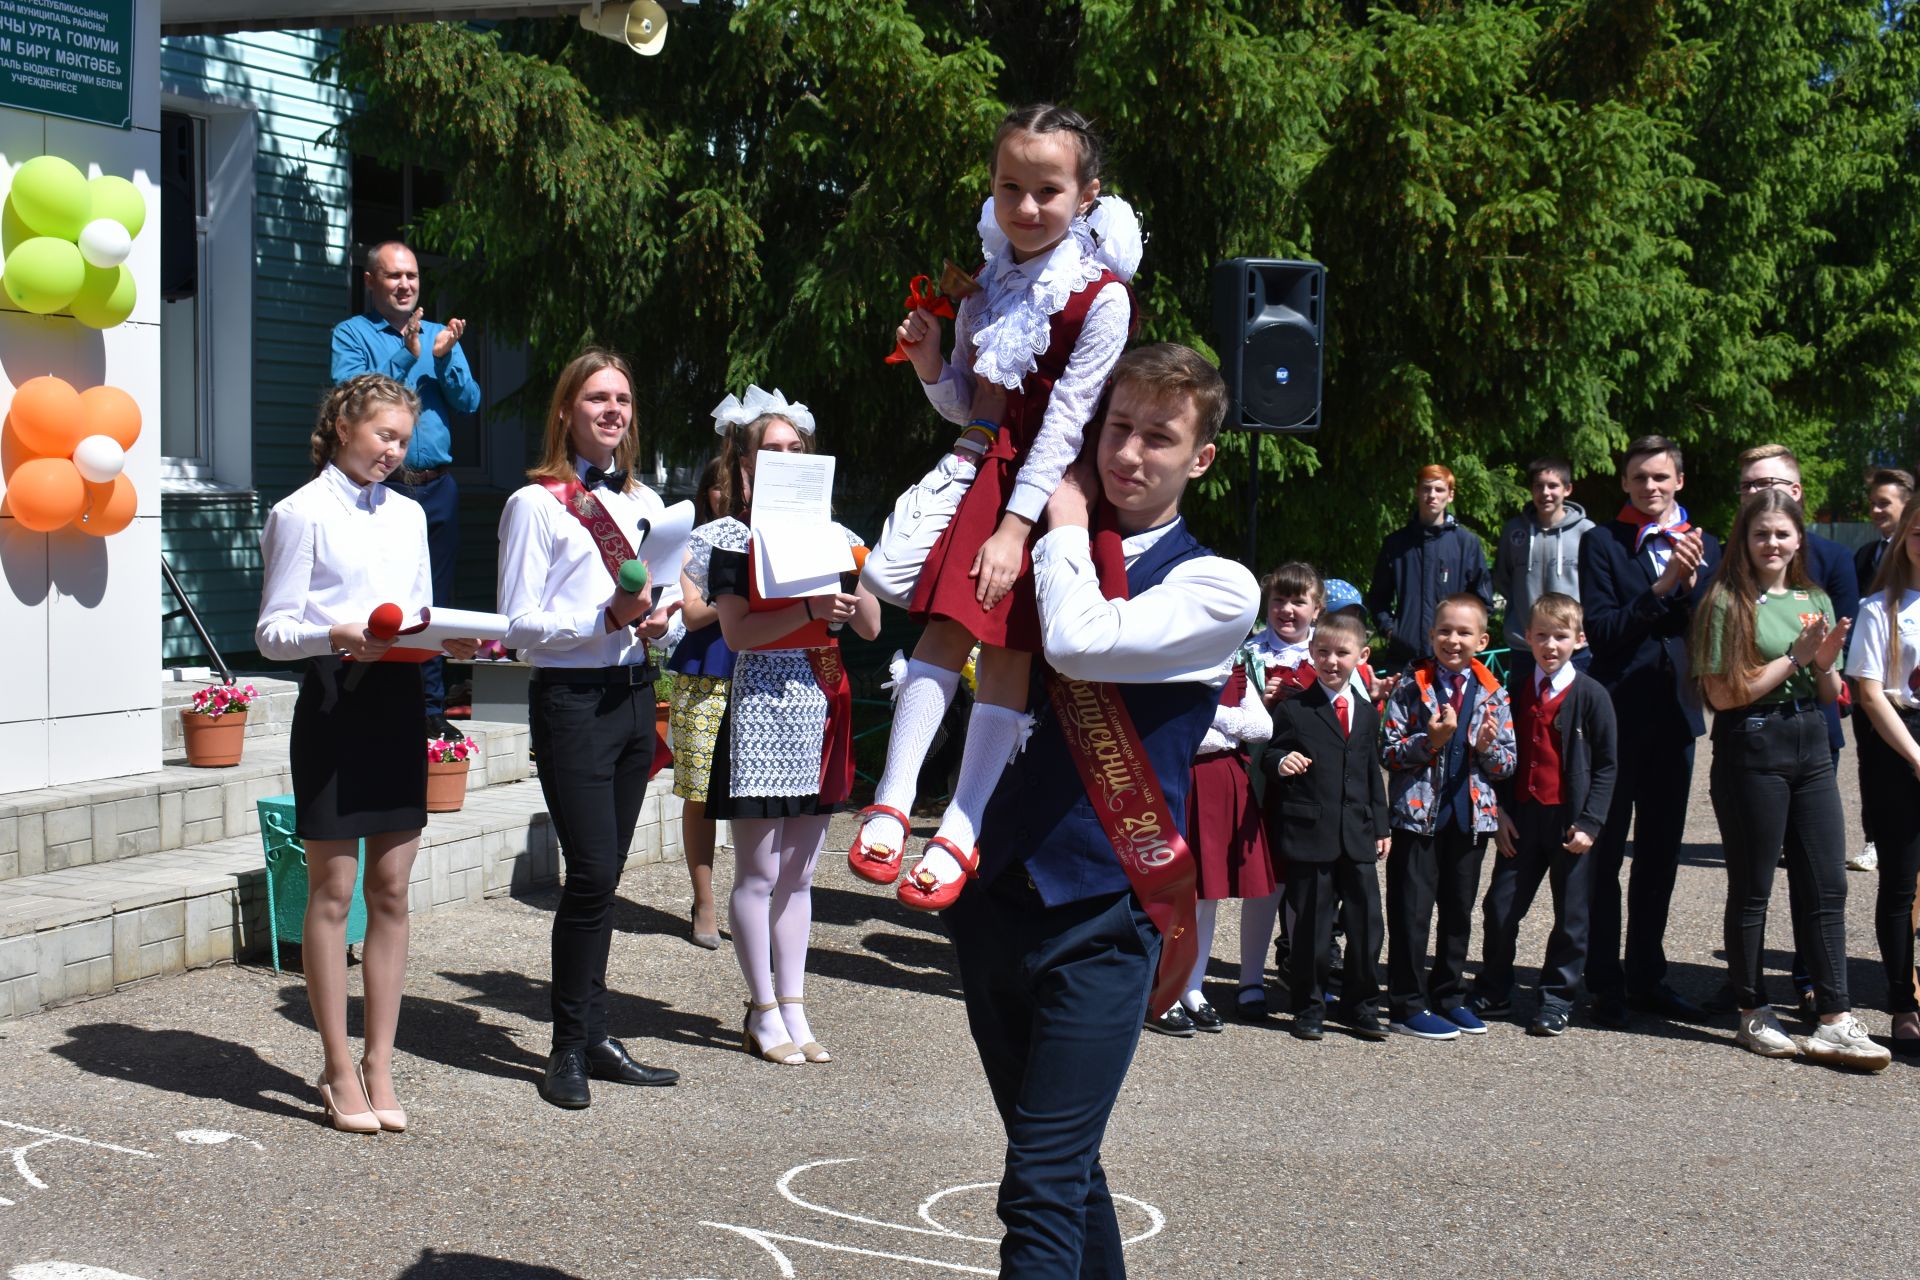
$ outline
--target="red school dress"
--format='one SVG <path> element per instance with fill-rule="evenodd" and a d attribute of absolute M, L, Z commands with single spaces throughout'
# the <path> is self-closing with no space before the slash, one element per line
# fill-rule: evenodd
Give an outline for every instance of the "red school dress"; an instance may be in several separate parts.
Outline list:
<path fill-rule="evenodd" d="M 1270 855 L 1261 808 L 1253 793 L 1248 770 L 1247 744 L 1266 740 L 1271 735 L 1271 718 L 1258 689 L 1249 679 L 1245 662 L 1238 662 L 1221 693 L 1215 716 L 1193 766 L 1185 831 L 1196 862 L 1197 896 L 1202 900 L 1266 897 L 1280 887 L 1274 860 Z"/>

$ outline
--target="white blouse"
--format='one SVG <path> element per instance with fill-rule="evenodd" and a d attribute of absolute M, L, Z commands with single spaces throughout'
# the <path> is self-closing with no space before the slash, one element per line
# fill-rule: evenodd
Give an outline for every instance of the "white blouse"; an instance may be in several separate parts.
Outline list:
<path fill-rule="evenodd" d="M 359 485 L 330 463 L 320 475 L 272 507 L 260 538 L 264 565 L 261 609 L 255 633 L 257 649 L 274 662 L 324 656 L 335 651 L 329 633 L 336 623 L 365 623 L 374 609 L 387 602 L 401 606 L 407 626 L 419 622 L 432 601 L 426 518 L 420 504 L 380 484 Z"/>
<path fill-rule="evenodd" d="M 1920 709 L 1920 697 L 1911 686 L 1920 670 L 1920 591 L 1904 592 L 1898 611 L 1898 650 L 1889 657 L 1886 608 L 1888 595 L 1883 591 L 1865 598 L 1851 632 L 1851 650 L 1846 673 L 1856 679 L 1865 678 L 1881 682 L 1887 700 L 1903 709 Z"/>
<path fill-rule="evenodd" d="M 1132 313 L 1128 291 L 1121 283 L 1104 285 L 1091 303 L 1077 343 L 1053 389 L 1045 414 L 1017 475 L 1006 509 L 1037 523 L 1048 499 L 1080 452 L 1086 428 L 1113 367 L 1125 346 Z M 996 257 L 983 274 L 983 292 L 966 297 L 957 309 L 952 357 L 934 382 L 921 384 L 931 404 L 947 420 L 964 425 L 969 419 L 979 357 L 974 335 L 1001 318 L 996 313 L 1011 298 L 1032 293 L 1045 298 L 1049 317 L 1058 312 L 1072 293 L 1098 277 L 1106 267 L 1084 250 L 1077 237 L 1070 234 L 1045 255 L 1016 264 L 1008 254 Z M 1044 331 L 1031 338 L 1045 348 Z M 996 369 L 1000 383 L 1011 373 Z"/>
<path fill-rule="evenodd" d="M 524 486 L 508 497 L 498 528 L 498 611 L 510 620 L 506 644 L 535 667 L 597 668 L 646 663 L 648 644 L 630 626 L 607 631 L 605 613 L 617 588 L 588 529 L 544 487 L 537 483 Z M 625 492 L 614 492 L 602 483 L 592 490 L 632 548 L 642 519 L 658 523 L 666 511 L 662 499 L 646 485 L 635 483 Z M 663 584 L 662 604 L 679 598 L 678 578 Z M 576 458 L 576 474 L 583 479 L 589 464 Z"/>
<path fill-rule="evenodd" d="M 1242 747 L 1266 742 L 1271 738 L 1273 724 L 1271 712 L 1264 703 L 1261 686 L 1253 681 L 1250 672 L 1243 695 L 1237 704 L 1216 706 L 1212 723 L 1204 736 L 1197 753 L 1201 756 L 1234 751 Z"/>

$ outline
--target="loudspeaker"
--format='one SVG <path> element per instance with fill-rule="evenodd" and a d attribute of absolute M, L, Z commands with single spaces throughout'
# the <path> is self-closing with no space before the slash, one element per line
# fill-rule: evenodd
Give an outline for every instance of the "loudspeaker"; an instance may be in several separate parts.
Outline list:
<path fill-rule="evenodd" d="M 1238 257 L 1215 264 L 1212 274 L 1213 319 L 1224 376 L 1232 402 L 1226 426 L 1277 432 L 1317 431 L 1321 424 L 1322 341 L 1325 268 L 1318 263 Z"/>

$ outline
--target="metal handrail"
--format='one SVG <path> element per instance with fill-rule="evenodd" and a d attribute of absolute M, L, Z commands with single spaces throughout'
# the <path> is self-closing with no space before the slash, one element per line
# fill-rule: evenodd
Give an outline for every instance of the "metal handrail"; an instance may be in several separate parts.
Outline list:
<path fill-rule="evenodd" d="M 225 685 L 235 684 L 235 676 L 220 653 L 163 554 L 160 559 L 164 579 L 180 607 L 163 616 L 163 620 L 184 614 L 197 634 L 212 662 L 219 672 Z"/>

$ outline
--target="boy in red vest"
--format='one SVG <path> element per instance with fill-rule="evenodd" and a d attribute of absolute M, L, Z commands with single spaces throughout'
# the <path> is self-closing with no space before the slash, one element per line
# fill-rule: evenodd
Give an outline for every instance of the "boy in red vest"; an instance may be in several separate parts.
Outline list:
<path fill-rule="evenodd" d="M 1617 771 L 1616 724 L 1610 697 L 1598 682 L 1574 669 L 1570 659 L 1586 642 L 1581 604 L 1565 593 L 1547 592 L 1535 599 L 1527 626 L 1527 642 L 1536 664 L 1512 692 L 1518 757 L 1514 774 L 1499 787 L 1502 802 L 1495 841 L 1500 854 L 1483 905 L 1482 967 L 1469 1006 L 1482 1019 L 1511 1016 L 1510 996 L 1518 930 L 1544 877 L 1550 881 L 1555 917 L 1539 979 L 1539 1006 L 1527 1032 L 1540 1037 L 1564 1033 L 1586 962 L 1592 862 L 1587 855 L 1607 820 Z"/>

